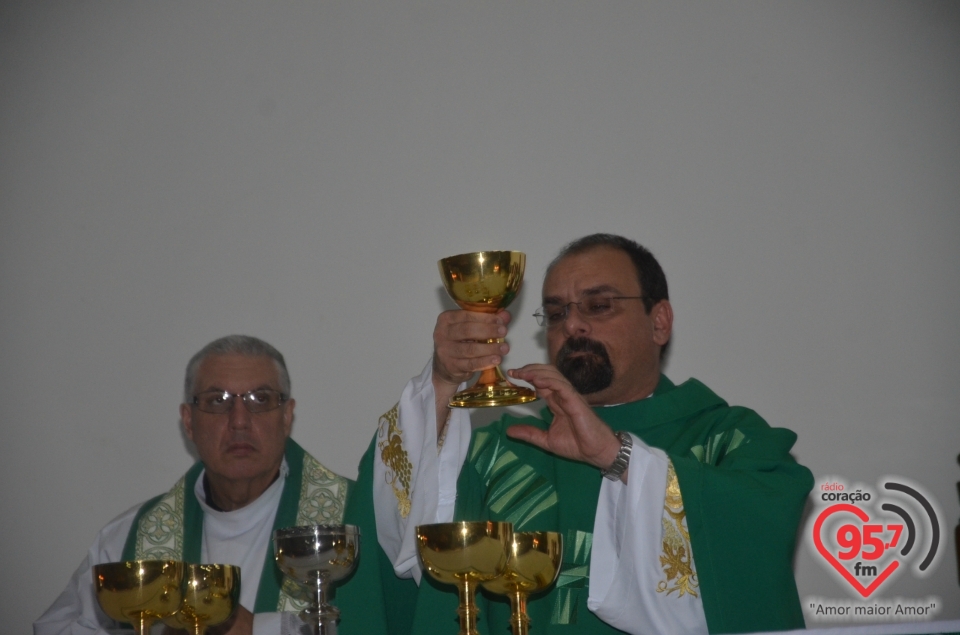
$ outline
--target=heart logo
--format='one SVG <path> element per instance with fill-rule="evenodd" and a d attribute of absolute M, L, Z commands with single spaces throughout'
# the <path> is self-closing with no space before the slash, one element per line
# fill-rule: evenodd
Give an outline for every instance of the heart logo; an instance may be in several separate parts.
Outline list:
<path fill-rule="evenodd" d="M 876 559 L 881 555 L 884 548 L 892 546 L 872 536 L 877 530 L 871 530 L 869 515 L 859 507 L 849 504 L 837 504 L 824 509 L 818 517 L 813 529 L 813 539 L 817 550 L 841 575 L 851 586 L 866 599 L 879 588 L 899 566 L 899 561 L 894 559 L 866 586 L 841 562 L 840 558 L 849 560 L 861 553 L 865 559 Z M 841 545 L 850 549 L 846 553 L 838 549 L 839 559 L 824 545 L 821 534 L 822 527 L 828 518 L 837 513 L 849 513 L 855 515 L 861 522 L 860 527 L 845 524 L 840 531 L 842 535 L 845 529 L 848 533 L 845 537 L 851 537 L 849 544 Z M 870 552 L 861 552 L 861 536 L 865 536 L 869 546 L 874 547 Z M 869 566 L 876 573 L 877 566 Z M 858 570 L 862 563 L 856 562 Z M 851 540 L 855 536 L 857 540 Z"/>

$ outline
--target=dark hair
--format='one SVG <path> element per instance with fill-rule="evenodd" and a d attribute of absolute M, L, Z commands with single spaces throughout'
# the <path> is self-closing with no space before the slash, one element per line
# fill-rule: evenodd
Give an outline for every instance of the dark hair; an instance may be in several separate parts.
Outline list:
<path fill-rule="evenodd" d="M 556 264 L 568 256 L 580 254 L 595 248 L 606 247 L 622 251 L 628 255 L 635 266 L 641 291 L 642 302 L 647 313 L 660 301 L 669 299 L 666 277 L 660 265 L 651 252 L 633 240 L 617 235 L 602 233 L 596 233 L 574 240 L 565 246 L 547 268 L 547 275 Z"/>
<path fill-rule="evenodd" d="M 267 357 L 274 361 L 278 371 L 278 377 L 281 391 L 286 397 L 290 395 L 291 384 L 284 358 L 278 350 L 268 343 L 253 336 L 239 335 L 229 335 L 218 339 L 208 344 L 195 354 L 188 363 L 185 374 L 184 387 L 184 397 L 185 403 L 190 403 L 195 389 L 196 375 L 203 360 L 210 356 L 223 355 L 240 355 L 248 357 Z"/>

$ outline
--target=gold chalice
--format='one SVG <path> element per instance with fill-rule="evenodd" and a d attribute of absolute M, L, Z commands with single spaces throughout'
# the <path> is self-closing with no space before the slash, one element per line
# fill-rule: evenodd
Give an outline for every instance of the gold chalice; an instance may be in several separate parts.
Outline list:
<path fill-rule="evenodd" d="M 508 558 L 508 551 L 512 538 L 512 522 L 457 522 L 422 525 L 417 527 L 418 552 L 424 569 L 438 582 L 457 586 L 459 591 L 460 635 L 478 635 L 476 628 L 478 609 L 475 603 L 477 584 L 495 578 L 503 572 Z"/>
<path fill-rule="evenodd" d="M 184 568 L 182 587 L 182 597 L 179 612 L 163 619 L 164 623 L 175 628 L 188 630 L 193 635 L 203 635 L 208 627 L 227 621 L 233 614 L 239 603 L 240 587 L 240 567 L 232 565 L 210 564 L 187 564 Z"/>
<path fill-rule="evenodd" d="M 563 555 L 562 536 L 556 532 L 540 531 L 542 532 L 514 532 L 507 567 L 502 575 L 492 580 L 482 583 L 484 588 L 491 592 L 508 596 L 512 606 L 511 625 L 513 635 L 528 635 L 530 621 L 526 611 L 527 596 L 544 590 L 556 581 Z"/>
<path fill-rule="evenodd" d="M 311 626 L 315 635 L 335 635 L 337 622 L 340 615 L 339 609 L 328 602 L 327 595 L 331 585 L 349 576 L 357 566 L 360 543 L 360 532 L 358 527 L 351 525 L 310 525 L 275 530 L 274 535 L 275 561 L 285 577 L 310 593 L 311 605 L 300 612 L 300 618 Z"/>
<path fill-rule="evenodd" d="M 525 264 L 525 253 L 513 251 L 488 251 L 462 254 L 442 259 L 437 263 L 446 290 L 462 310 L 487 313 L 494 313 L 510 304 L 516 296 L 521 286 Z M 449 403 L 451 407 L 471 408 L 515 405 L 537 400 L 536 394 L 532 389 L 515 385 L 505 378 L 499 366 L 483 370 L 474 386 L 455 394 Z M 488 339 L 486 343 L 501 343 L 503 339 Z"/>
<path fill-rule="evenodd" d="M 96 597 L 103 611 L 114 620 L 131 623 L 138 635 L 146 635 L 154 621 L 173 615 L 179 610 L 181 599 L 181 583 L 184 567 L 181 561 L 141 560 L 94 565 L 93 578 Z"/>

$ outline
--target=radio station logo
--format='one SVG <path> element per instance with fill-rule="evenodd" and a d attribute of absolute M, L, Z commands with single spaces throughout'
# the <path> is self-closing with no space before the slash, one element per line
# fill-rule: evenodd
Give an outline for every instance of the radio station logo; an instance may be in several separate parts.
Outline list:
<path fill-rule="evenodd" d="M 831 477 L 820 480 L 812 493 L 815 507 L 805 530 L 808 546 L 813 554 L 859 602 L 878 599 L 893 580 L 907 573 L 922 579 L 934 571 L 945 551 L 941 517 L 936 501 L 917 484 L 900 476 L 881 477 L 875 489 L 859 484 L 849 485 L 841 478 Z M 810 607 L 814 615 L 853 615 L 850 601 Z M 898 604 L 900 611 L 917 618 L 937 613 L 936 605 L 920 612 L 918 602 L 906 601 L 909 610 Z M 843 614 L 836 612 L 841 605 L 848 606 Z M 899 609 L 891 604 L 888 615 Z"/>

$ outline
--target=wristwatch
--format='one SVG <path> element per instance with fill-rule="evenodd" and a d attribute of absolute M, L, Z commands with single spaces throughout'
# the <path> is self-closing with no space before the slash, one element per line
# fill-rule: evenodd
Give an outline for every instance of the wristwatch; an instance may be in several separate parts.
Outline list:
<path fill-rule="evenodd" d="M 612 465 L 607 469 L 601 470 L 601 475 L 613 481 L 619 481 L 629 465 L 633 442 L 630 434 L 623 431 L 617 431 L 615 434 L 621 444 L 619 452 Z"/>

